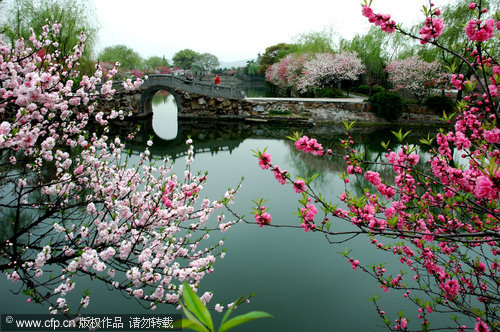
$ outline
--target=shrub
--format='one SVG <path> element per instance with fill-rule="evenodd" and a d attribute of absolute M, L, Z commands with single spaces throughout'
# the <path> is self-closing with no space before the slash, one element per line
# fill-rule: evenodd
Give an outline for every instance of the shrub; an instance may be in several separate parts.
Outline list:
<path fill-rule="evenodd" d="M 393 92 L 379 92 L 371 97 L 369 100 L 371 105 L 371 111 L 378 116 L 383 118 L 389 121 L 393 121 L 399 119 L 403 112 L 404 108 L 404 104 L 402 98 L 397 93 Z"/>
<path fill-rule="evenodd" d="M 443 111 L 447 113 L 451 113 L 452 112 L 455 105 L 454 101 L 450 98 L 445 96 L 430 96 L 425 100 L 424 104 L 427 106 L 436 113 L 441 115 Z"/>
<path fill-rule="evenodd" d="M 357 93 L 366 95 L 370 95 L 370 86 L 366 84 L 362 84 L 350 90 L 354 92 L 355 93 Z M 371 87 L 371 91 L 372 95 L 376 94 L 377 93 L 385 91 L 385 90 L 382 86 L 376 85 L 375 85 Z"/>
<path fill-rule="evenodd" d="M 369 95 L 370 91 L 370 86 L 366 84 L 363 84 L 352 88 L 352 91 L 356 93 L 360 93 L 365 95 Z"/>
<path fill-rule="evenodd" d="M 316 97 L 321 98 L 341 98 L 346 96 L 339 90 L 330 88 L 331 87 L 326 87 L 324 88 L 323 88 L 315 90 L 315 93 Z"/>
<path fill-rule="evenodd" d="M 376 85 L 372 87 L 372 94 L 376 94 L 382 92 L 386 91 L 385 90 L 382 86 Z"/>

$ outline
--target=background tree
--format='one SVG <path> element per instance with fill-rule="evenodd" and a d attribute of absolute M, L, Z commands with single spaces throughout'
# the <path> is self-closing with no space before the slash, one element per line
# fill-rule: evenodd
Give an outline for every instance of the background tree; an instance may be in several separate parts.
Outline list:
<path fill-rule="evenodd" d="M 38 36 L 42 33 L 42 27 L 49 22 L 53 23 L 57 22 L 61 24 L 61 30 L 57 41 L 59 51 L 66 55 L 73 52 L 72 47 L 78 43 L 80 36 L 80 32 L 85 31 L 86 38 L 86 44 L 80 64 L 80 69 L 84 73 L 88 74 L 94 70 L 93 60 L 97 34 L 97 23 L 95 19 L 95 9 L 91 2 L 82 0 L 47 0 L 43 1 L 21 0 L 7 0 L 2 2 L 1 14 L 1 20 L 3 27 L 4 34 L 11 43 L 20 38 L 28 39 L 31 34 L 30 29 L 31 27 Z"/>
<path fill-rule="evenodd" d="M 221 205 L 199 195 L 206 182 L 206 173 L 191 173 L 190 165 L 194 162 L 194 148 L 189 139 L 184 176 L 175 176 L 167 157 L 162 161 L 150 157 L 151 140 L 135 162 L 124 153 L 125 141 L 133 137 L 134 128 L 121 135 L 106 125 L 113 119 L 124 119 L 125 111 L 113 109 L 105 112 L 97 108 L 101 100 L 111 100 L 115 92 L 112 80 L 116 67 L 104 75 L 98 64 L 94 75 L 81 78 L 77 91 L 71 89 L 80 73 L 73 71 L 84 47 L 84 34 L 76 46 L 74 56 L 67 57 L 57 52 L 59 24 L 47 26 L 45 36 L 36 36 L 13 47 L 0 41 L 0 61 L 11 64 L 0 68 L 2 94 L 0 98 L 0 230 L 0 271 L 16 284 L 12 287 L 26 296 L 29 301 L 45 304 L 51 313 L 76 314 L 89 305 L 94 291 L 78 289 L 82 279 L 102 283 L 142 302 L 153 310 L 161 303 L 178 304 L 181 294 L 181 283 L 185 281 L 191 287 L 197 287 L 201 279 L 213 271 L 212 265 L 221 253 L 222 242 L 199 245 L 208 239 L 208 219 Z M 142 80 L 128 80 L 122 83 L 125 90 L 133 90 L 142 84 Z M 228 190 L 223 201 L 232 200 L 234 190 Z M 234 223 L 222 223 L 222 216 L 219 221 L 221 231 Z M 211 296 L 207 291 L 200 299 L 206 304 Z M 50 45 L 57 50 L 38 55 Z M 82 296 L 70 297 L 72 291 L 83 291 Z"/>
<path fill-rule="evenodd" d="M 342 51 L 347 51 L 356 52 L 364 65 L 366 69 L 366 81 L 370 88 L 370 96 L 371 94 L 371 89 L 376 83 L 387 88 L 387 75 L 385 70 L 387 55 L 384 51 L 388 35 L 378 29 L 372 27 L 366 35 L 357 35 L 350 41 L 343 39 L 340 40 L 339 46 Z"/>
<path fill-rule="evenodd" d="M 303 68 L 303 74 L 298 81 L 298 89 L 304 92 L 311 89 L 320 89 L 326 87 L 335 88 L 340 87 L 341 81 L 350 81 L 357 80 L 359 77 L 365 70 L 363 65 L 355 52 L 343 52 L 338 54 L 328 53 L 321 53 L 315 54 L 313 58 L 304 63 Z"/>
<path fill-rule="evenodd" d="M 136 52 L 132 49 L 124 45 L 116 45 L 114 46 L 110 46 L 105 48 L 98 56 L 98 61 L 108 62 L 112 63 L 119 62 L 122 69 L 143 69 L 143 60 L 141 56 Z"/>
<path fill-rule="evenodd" d="M 412 94 L 420 105 L 424 98 L 428 95 L 432 89 L 438 86 L 442 76 L 442 68 L 438 61 L 428 62 L 424 61 L 417 56 L 413 56 L 405 59 L 392 61 L 386 68 L 389 74 L 389 80 L 394 84 L 395 89 L 405 91 Z"/>
<path fill-rule="evenodd" d="M 289 54 L 289 49 L 293 46 L 290 44 L 281 43 L 268 47 L 260 59 L 260 66 L 258 70 L 259 75 L 265 75 L 266 71 L 270 65 L 272 65 L 278 62 L 288 54 Z"/>
<path fill-rule="evenodd" d="M 154 69 L 160 67 L 166 67 L 170 66 L 170 65 L 167 59 L 163 56 L 163 57 L 156 56 L 152 56 L 148 58 L 144 61 L 145 68 L 146 67 L 152 69 Z"/>
<path fill-rule="evenodd" d="M 247 60 L 247 65 L 245 67 L 245 74 L 249 76 L 254 77 L 259 76 L 258 74 L 259 66 L 258 62 L 255 60 L 249 60 L 248 62 Z"/>
<path fill-rule="evenodd" d="M 197 60 L 193 63 L 193 67 L 200 71 L 210 71 L 220 66 L 220 63 L 218 59 L 215 55 L 208 53 L 203 53 L 199 55 Z"/>
<path fill-rule="evenodd" d="M 333 42 L 334 38 L 334 31 L 326 29 L 320 32 L 312 32 L 300 34 L 294 38 L 294 42 L 292 47 L 290 49 L 289 53 L 301 54 L 316 53 L 321 53 L 332 52 L 335 50 L 335 46 Z"/>
<path fill-rule="evenodd" d="M 179 67 L 183 69 L 191 69 L 194 63 L 199 59 L 200 55 L 200 54 L 190 49 L 183 49 L 185 50 L 178 51 L 172 58 L 174 66 Z"/>

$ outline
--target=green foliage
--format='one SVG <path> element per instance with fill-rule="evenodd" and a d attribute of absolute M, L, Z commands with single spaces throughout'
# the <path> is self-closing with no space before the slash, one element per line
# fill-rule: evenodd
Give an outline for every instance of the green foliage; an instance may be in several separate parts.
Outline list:
<path fill-rule="evenodd" d="M 94 68 L 92 58 L 92 54 L 95 48 L 97 33 L 97 23 L 94 18 L 96 17 L 94 8 L 91 2 L 83 0 L 46 0 L 42 1 L 22 0 L 13 1 L 2 3 L 1 15 L 3 34 L 11 43 L 20 38 L 28 40 L 31 34 L 29 27 L 38 35 L 42 34 L 44 26 L 48 23 L 52 23 L 59 22 L 62 26 L 57 41 L 59 45 L 58 49 L 64 55 L 73 54 L 73 47 L 79 42 L 80 34 L 83 30 L 86 36 L 85 49 L 80 62 L 80 71 L 85 74 L 90 74 Z"/>
<path fill-rule="evenodd" d="M 366 84 L 362 84 L 364 85 L 360 85 L 351 89 L 352 92 L 363 94 L 365 95 L 372 95 L 378 93 L 383 92 L 386 90 L 381 86 L 377 85 L 373 86 L 370 87 L 370 86 Z M 370 89 L 371 87 L 371 94 L 370 93 Z"/>
<path fill-rule="evenodd" d="M 346 96 L 340 90 L 331 88 L 332 87 L 325 87 L 323 88 L 322 88 L 315 90 L 315 96 L 318 98 L 342 98 Z"/>
<path fill-rule="evenodd" d="M 393 92 L 381 92 L 374 95 L 370 98 L 371 111 L 378 116 L 383 118 L 389 121 L 393 121 L 399 119 L 404 111 L 404 104 L 402 98 L 397 93 Z"/>
<path fill-rule="evenodd" d="M 167 67 L 171 66 L 170 65 L 167 59 L 163 56 L 163 57 L 156 56 L 152 56 L 147 59 L 144 62 L 145 67 L 153 69 L 159 67 L 163 67 L 163 66 Z"/>
<path fill-rule="evenodd" d="M 180 327 L 201 332 L 211 332 L 215 331 L 211 314 L 201 300 L 186 282 L 183 282 L 183 288 L 184 304 L 181 303 L 183 311 L 187 318 L 180 321 L 174 322 L 174 327 Z M 259 311 L 254 311 L 241 315 L 229 319 L 235 308 L 243 302 L 243 296 L 241 296 L 227 311 L 223 318 L 219 327 L 218 332 L 223 332 L 245 323 L 249 322 L 256 319 L 265 318 L 272 318 L 273 316 L 267 313 Z"/>
<path fill-rule="evenodd" d="M 340 42 L 340 50 L 345 51 L 351 51 L 356 52 L 366 68 L 366 79 L 368 84 L 379 84 L 387 87 L 387 73 L 385 72 L 385 68 L 387 60 L 387 56 L 384 52 L 386 48 L 389 36 L 377 27 L 372 27 L 366 35 L 357 35 L 350 41 L 342 39 Z"/>
<path fill-rule="evenodd" d="M 202 71 L 210 71 L 220 66 L 220 63 L 218 59 L 215 55 L 208 53 L 202 53 L 204 54 L 199 54 L 197 60 L 192 64 L 193 69 L 196 69 Z"/>
<path fill-rule="evenodd" d="M 102 62 L 109 62 L 111 63 L 120 62 L 121 68 L 126 69 L 143 69 L 143 60 L 139 54 L 132 49 L 124 45 L 116 45 L 107 47 L 98 55 L 98 60 Z"/>
<path fill-rule="evenodd" d="M 248 60 L 246 67 L 245 66 L 245 71 L 248 76 L 250 76 L 254 77 L 259 75 L 258 71 L 260 66 L 259 65 L 255 60 L 250 60 L 249 62 Z"/>
<path fill-rule="evenodd" d="M 424 105 L 426 105 L 427 106 L 437 114 L 442 114 L 443 112 L 448 113 L 452 113 L 455 106 L 455 102 L 450 98 L 445 96 L 430 96 L 424 101 Z"/>
<path fill-rule="evenodd" d="M 292 46 L 291 44 L 281 43 L 266 48 L 265 52 L 260 58 L 258 73 L 260 75 L 264 75 L 268 67 L 273 64 L 279 62 L 279 60 L 286 56 L 289 52 L 289 51 Z"/>
<path fill-rule="evenodd" d="M 192 68 L 194 63 L 200 59 L 200 54 L 190 49 L 186 49 L 179 51 L 174 55 L 172 59 L 174 64 L 174 66 L 179 67 L 183 69 L 190 69 Z"/>
<path fill-rule="evenodd" d="M 333 30 L 325 30 L 318 32 L 313 32 L 300 34 L 295 37 L 295 41 L 291 48 L 290 47 L 289 53 L 302 54 L 309 54 L 320 53 L 333 52 L 334 48 L 333 42 Z"/>

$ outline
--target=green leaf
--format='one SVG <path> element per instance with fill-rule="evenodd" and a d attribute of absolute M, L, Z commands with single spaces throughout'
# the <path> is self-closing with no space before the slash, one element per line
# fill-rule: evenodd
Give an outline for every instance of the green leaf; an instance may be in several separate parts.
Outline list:
<path fill-rule="evenodd" d="M 174 321 L 173 326 L 174 329 L 181 329 L 179 328 L 185 329 L 189 329 L 200 332 L 209 332 L 207 329 L 198 322 L 194 322 L 190 320 L 186 319 L 184 319 L 180 320 Z"/>
<path fill-rule="evenodd" d="M 349 123 L 346 121 L 343 122 L 343 123 L 345 127 L 346 131 L 349 131 L 355 126 L 356 122 L 354 121 Z"/>
<path fill-rule="evenodd" d="M 228 330 L 232 328 L 245 323 L 256 319 L 267 318 L 272 318 L 273 316 L 265 312 L 259 311 L 253 311 L 251 312 L 237 316 L 233 318 L 221 325 L 218 331 L 223 332 Z"/>
<path fill-rule="evenodd" d="M 184 304 L 180 303 L 181 306 L 183 311 L 186 316 L 188 320 L 194 323 L 202 325 L 202 324 L 198 319 L 192 312 L 188 310 Z"/>
<path fill-rule="evenodd" d="M 186 282 L 183 282 L 183 294 L 186 306 L 200 321 L 208 327 L 210 331 L 214 330 L 211 316 L 207 308 Z"/>
<path fill-rule="evenodd" d="M 224 316 L 221 322 L 221 326 L 224 325 L 224 324 L 229 317 L 232 313 L 236 307 L 239 302 L 243 299 L 243 296 L 240 296 L 234 303 L 227 311 Z"/>

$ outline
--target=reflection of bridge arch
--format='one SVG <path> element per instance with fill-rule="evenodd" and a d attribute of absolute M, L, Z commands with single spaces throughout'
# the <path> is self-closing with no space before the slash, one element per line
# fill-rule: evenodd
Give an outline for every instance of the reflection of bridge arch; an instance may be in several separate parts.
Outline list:
<path fill-rule="evenodd" d="M 153 113 L 152 102 L 154 95 L 159 91 L 166 91 L 172 95 L 175 99 L 177 106 L 177 111 L 178 113 L 182 112 L 182 106 L 181 99 L 178 95 L 173 88 L 165 85 L 154 85 L 149 87 L 142 93 L 139 105 L 138 115 L 145 116 L 149 115 Z"/>

